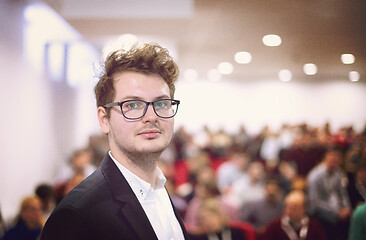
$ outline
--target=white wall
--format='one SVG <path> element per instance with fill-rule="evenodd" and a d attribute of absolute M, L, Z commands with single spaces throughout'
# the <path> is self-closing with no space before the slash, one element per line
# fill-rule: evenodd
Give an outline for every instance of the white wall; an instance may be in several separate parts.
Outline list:
<path fill-rule="evenodd" d="M 240 124 L 244 125 L 250 133 L 258 133 L 265 124 L 276 130 L 284 123 L 299 123 L 306 122 L 314 126 L 321 126 L 329 120 L 334 131 L 345 125 L 353 125 L 359 132 L 366 124 L 366 84 L 360 82 L 340 81 L 325 81 L 321 83 L 312 82 L 308 83 L 292 81 L 285 83 L 275 79 L 271 80 L 240 82 L 239 80 L 226 82 L 224 78 L 221 82 L 211 82 L 203 80 L 192 82 L 180 81 L 177 87 L 176 98 L 182 100 L 176 120 L 177 125 L 185 125 L 189 131 L 198 131 L 204 123 L 214 129 L 222 127 L 228 131 L 235 131 Z"/>
<path fill-rule="evenodd" d="M 0 2 L 0 98 L 1 102 L 0 133 L 0 206 L 3 216 L 7 219 L 14 216 L 18 210 L 20 201 L 25 195 L 32 194 L 36 185 L 40 183 L 52 181 L 60 166 L 67 161 L 72 151 L 87 143 L 89 134 L 100 131 L 96 121 L 95 102 L 92 90 L 93 83 L 83 84 L 83 88 L 73 88 L 64 82 L 55 82 L 45 77 L 43 73 L 35 70 L 24 61 L 23 52 L 23 11 L 28 1 L 14 1 L 6 0 Z"/>

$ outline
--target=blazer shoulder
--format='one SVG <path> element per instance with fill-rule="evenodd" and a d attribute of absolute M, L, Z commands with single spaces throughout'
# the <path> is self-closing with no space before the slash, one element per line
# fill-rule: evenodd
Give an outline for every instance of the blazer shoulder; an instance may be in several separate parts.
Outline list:
<path fill-rule="evenodd" d="M 84 239 L 88 239 L 92 240 L 96 239 L 100 239 L 97 234 L 88 222 L 85 216 L 81 212 L 74 208 L 70 207 L 63 207 L 53 213 L 49 218 L 42 232 L 41 236 L 41 240 L 62 240 L 66 239 L 71 240 Z"/>
<path fill-rule="evenodd" d="M 82 209 L 84 205 L 87 207 L 93 204 L 93 202 L 98 201 L 103 198 L 110 196 L 109 189 L 107 182 L 102 173 L 100 168 L 96 168 L 98 169 L 94 172 L 68 193 L 57 206 L 56 209 L 67 207 L 72 207 L 78 209 Z"/>

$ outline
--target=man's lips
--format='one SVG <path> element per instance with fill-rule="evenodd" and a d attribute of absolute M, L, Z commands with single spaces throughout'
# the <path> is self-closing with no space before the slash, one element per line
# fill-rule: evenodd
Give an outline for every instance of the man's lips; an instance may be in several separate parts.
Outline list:
<path fill-rule="evenodd" d="M 157 129 L 147 129 L 149 130 L 144 130 L 138 133 L 138 135 L 143 136 L 149 138 L 154 138 L 161 134 L 161 131 Z"/>

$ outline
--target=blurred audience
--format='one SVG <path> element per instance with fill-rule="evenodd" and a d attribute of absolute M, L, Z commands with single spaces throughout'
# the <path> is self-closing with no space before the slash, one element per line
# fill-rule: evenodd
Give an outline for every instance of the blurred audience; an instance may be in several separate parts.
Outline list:
<path fill-rule="evenodd" d="M 324 231 L 319 223 L 315 219 L 309 218 L 306 212 L 306 198 L 303 192 L 298 190 L 294 190 L 287 195 L 285 199 L 285 204 L 283 214 L 281 218 L 276 218 L 270 222 L 267 226 L 265 230 L 264 236 L 260 236 L 260 239 L 271 240 L 316 240 L 325 240 L 327 239 Z"/>
<path fill-rule="evenodd" d="M 357 164 L 356 169 L 355 169 L 353 174 L 349 174 L 348 176 L 348 180 L 349 180 L 347 189 L 348 191 L 352 208 L 355 208 L 366 201 L 366 156 L 365 158 Z"/>
<path fill-rule="evenodd" d="M 218 188 L 222 194 L 229 192 L 233 182 L 242 177 L 247 175 L 247 167 L 250 161 L 250 156 L 243 151 L 238 149 L 231 149 L 228 156 L 228 160 L 220 165 L 217 169 L 216 175 Z"/>
<path fill-rule="evenodd" d="M 348 239 L 366 239 L 363 234 L 365 229 L 364 214 L 366 195 L 366 124 L 364 130 L 357 133 L 352 126 L 343 126 L 334 132 L 328 122 L 322 126 L 312 127 L 304 124 L 284 124 L 277 132 L 266 126 L 257 134 L 249 134 L 243 125 L 238 126 L 238 132 L 229 133 L 222 129 L 214 131 L 206 125 L 199 132 L 192 134 L 182 126 L 175 132 L 171 145 L 162 156 L 159 165 L 167 178 L 166 187 L 176 208 L 182 216 L 194 239 L 227 239 L 256 239 L 324 239 L 324 231 L 329 240 Z M 89 143 L 83 148 L 74 152 L 71 159 L 54 180 L 49 183 L 37 185 L 35 189 L 36 199 L 24 201 L 16 222 L 9 228 L 0 221 L 0 240 L 2 227 L 7 232 L 6 239 L 24 239 L 20 237 L 10 238 L 19 232 L 37 237 L 43 223 L 58 202 L 70 191 L 98 167 L 102 158 L 109 149 L 105 135 L 94 135 L 89 137 Z M 305 194 L 309 208 L 305 209 Z M 349 230 L 352 215 L 351 232 Z M 34 204 L 29 207 L 29 201 Z M 284 195 L 286 199 L 283 204 Z"/>
<path fill-rule="evenodd" d="M 274 175 L 278 178 L 278 180 L 279 184 L 284 193 L 284 194 L 288 194 L 294 187 L 294 184 L 296 184 L 298 180 L 302 178 L 302 177 L 298 175 L 296 167 L 296 165 L 294 162 L 284 161 L 280 161 L 277 166 L 277 174 Z"/>
<path fill-rule="evenodd" d="M 209 240 L 213 239 L 230 240 L 245 240 L 246 238 L 245 234 L 242 230 L 238 228 L 230 227 L 229 224 L 230 219 L 226 214 L 224 209 L 222 207 L 217 198 L 208 198 L 203 201 L 198 211 L 199 219 L 197 229 L 194 234 L 191 232 L 191 240 Z"/>
<path fill-rule="evenodd" d="M 87 177 L 96 170 L 96 166 L 92 163 L 93 155 L 93 150 L 89 148 L 85 148 L 78 150 L 74 151 L 70 161 L 69 165 L 62 168 L 57 178 L 55 188 L 55 194 L 56 202 L 58 203 L 62 200 L 64 196 L 76 186 Z"/>
<path fill-rule="evenodd" d="M 42 216 L 42 203 L 40 199 L 36 196 L 29 196 L 25 197 L 21 203 L 19 214 L 14 222 L 11 226 L 5 233 L 3 240 L 35 240 L 39 238 L 40 234 L 45 222 Z"/>
<path fill-rule="evenodd" d="M 95 171 L 96 167 L 92 162 L 93 157 L 93 153 L 92 152 L 89 148 L 85 148 L 85 149 L 76 150 L 73 154 L 70 160 L 70 164 L 67 165 L 61 169 L 56 181 L 57 184 L 61 184 L 66 182 L 70 180 L 75 174 L 81 174 L 85 176 L 86 177 L 90 175 L 91 173 Z"/>
<path fill-rule="evenodd" d="M 329 148 L 325 154 L 322 161 L 319 165 L 312 169 L 308 176 L 308 189 L 310 209 L 312 214 L 320 220 L 330 239 L 347 239 L 348 231 L 349 218 L 352 211 L 346 187 L 347 181 L 345 172 L 340 167 L 342 160 L 342 154 L 338 148 Z"/>
<path fill-rule="evenodd" d="M 47 219 L 51 213 L 54 209 L 56 205 L 56 198 L 54 188 L 49 184 L 41 184 L 37 186 L 35 190 L 35 194 L 38 196 L 41 201 L 42 205 L 42 213 L 43 219 L 47 220 Z"/>
<path fill-rule="evenodd" d="M 275 218 L 280 217 L 282 213 L 283 209 L 283 196 L 281 188 L 276 180 L 271 179 L 266 182 L 265 189 L 265 197 L 262 199 L 252 201 L 247 203 L 241 211 L 242 212 L 241 221 L 248 222 L 254 226 L 258 234 L 262 234 L 266 225 Z"/>
<path fill-rule="evenodd" d="M 212 174 L 212 170 L 208 167 L 203 167 L 197 174 L 197 181 L 194 187 L 194 192 L 193 197 L 188 203 L 184 220 L 186 225 L 187 229 L 192 232 L 197 232 L 199 225 L 199 210 L 206 199 L 211 199 L 215 198 L 219 203 L 226 215 L 230 217 L 230 219 L 237 220 L 239 219 L 238 213 L 237 209 L 236 209 L 226 202 L 224 198 L 220 194 L 216 184 L 215 176 Z"/>
<path fill-rule="evenodd" d="M 321 158 L 324 152 L 324 147 L 316 142 L 315 132 L 309 129 L 308 125 L 303 125 L 296 130 L 296 135 L 294 139 L 293 144 L 288 148 L 284 148 L 280 150 L 279 156 L 280 160 L 285 161 L 289 161 L 295 163 L 297 169 L 297 173 L 302 176 L 306 176 L 313 167 L 321 161 Z"/>
<path fill-rule="evenodd" d="M 85 175 L 84 174 L 80 172 L 76 172 L 75 174 L 71 176 L 71 178 L 64 182 L 55 186 L 55 195 L 57 205 L 74 187 L 75 187 L 85 179 Z"/>
<path fill-rule="evenodd" d="M 249 202 L 257 200 L 264 199 L 264 195 L 265 177 L 264 167 L 262 163 L 258 161 L 253 162 L 249 163 L 247 172 L 248 174 L 241 177 L 233 182 L 230 191 L 226 193 L 225 200 L 233 206 L 239 209 L 243 208 Z"/>
<path fill-rule="evenodd" d="M 265 163 L 266 167 L 271 169 L 275 167 L 278 164 L 279 160 L 279 153 L 282 148 L 282 144 L 278 134 L 272 131 L 268 130 L 264 138 L 260 148 L 260 158 L 264 160 L 266 164 Z"/>

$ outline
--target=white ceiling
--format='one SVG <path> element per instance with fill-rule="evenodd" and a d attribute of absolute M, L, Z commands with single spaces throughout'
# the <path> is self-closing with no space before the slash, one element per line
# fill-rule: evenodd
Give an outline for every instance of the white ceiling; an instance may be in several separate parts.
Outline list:
<path fill-rule="evenodd" d="M 361 74 L 361 82 L 366 83 L 366 0 L 222 0 L 111 0 L 107 1 L 89 0 L 44 0 L 62 16 L 79 32 L 87 39 L 100 48 L 105 41 L 123 34 L 128 33 L 160 39 L 173 45 L 178 54 L 178 63 L 182 71 L 191 67 L 198 71 L 201 77 L 205 77 L 209 69 L 216 68 L 221 61 L 227 61 L 234 64 L 234 73 L 224 78 L 245 81 L 264 79 L 276 79 L 280 69 L 290 69 L 293 73 L 293 81 L 347 80 L 349 71 L 355 70 Z M 240 65 L 234 62 L 234 54 L 238 51 L 249 51 L 253 57 L 252 63 L 245 65 Z M 262 42 L 262 37 L 267 34 L 278 34 L 282 39 L 282 44 L 278 47 L 266 47 Z M 318 65 L 318 74 L 314 76 L 308 76 L 303 73 L 303 65 L 310 62 Z M 353 65 L 343 65 L 340 58 L 342 53 L 353 53 L 357 59 Z"/>

